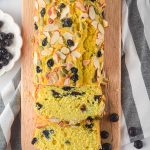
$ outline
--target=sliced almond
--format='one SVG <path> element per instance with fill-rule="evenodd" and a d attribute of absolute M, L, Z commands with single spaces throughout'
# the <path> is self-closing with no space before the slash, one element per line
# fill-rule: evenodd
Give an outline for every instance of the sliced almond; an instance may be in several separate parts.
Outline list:
<path fill-rule="evenodd" d="M 34 52 L 34 56 L 33 61 L 35 65 L 37 65 L 38 57 L 37 52 Z"/>
<path fill-rule="evenodd" d="M 38 11 L 38 4 L 36 0 L 35 3 L 35 7 Z"/>
<path fill-rule="evenodd" d="M 70 79 L 68 77 L 66 80 L 65 78 L 64 84 L 65 86 L 69 86 L 70 84 Z"/>
<path fill-rule="evenodd" d="M 84 5 L 82 5 L 84 4 L 80 2 L 76 2 L 76 7 L 80 9 L 81 11 L 85 12 L 86 10 Z"/>
<path fill-rule="evenodd" d="M 60 37 L 60 33 L 57 31 L 55 31 L 52 36 L 51 40 L 51 44 L 54 44 L 58 41 Z"/>
<path fill-rule="evenodd" d="M 67 61 L 66 68 L 68 71 L 74 66 L 73 63 L 69 62 L 68 63 Z"/>
<path fill-rule="evenodd" d="M 45 31 L 47 32 L 43 32 L 43 34 L 47 37 L 49 37 L 49 32 Z"/>
<path fill-rule="evenodd" d="M 58 123 L 60 122 L 60 119 L 53 117 L 51 118 L 49 118 L 50 123 L 51 122 Z"/>
<path fill-rule="evenodd" d="M 75 43 L 75 45 L 70 48 L 71 51 L 75 50 L 77 48 L 78 44 L 78 43 L 79 42 Z"/>
<path fill-rule="evenodd" d="M 67 17 L 67 15 L 70 11 L 69 5 L 68 5 L 62 10 L 60 19 L 62 19 L 66 17 Z"/>
<path fill-rule="evenodd" d="M 56 83 L 59 79 L 59 78 L 56 72 L 55 72 L 51 74 L 51 80 L 54 82 L 52 83 Z"/>
<path fill-rule="evenodd" d="M 63 35 L 66 40 L 71 39 L 72 41 L 73 37 L 73 34 L 69 33 L 70 32 L 65 32 Z"/>
<path fill-rule="evenodd" d="M 68 48 L 64 47 L 61 49 L 61 52 L 64 54 L 68 54 L 70 51 Z"/>
<path fill-rule="evenodd" d="M 61 36 L 58 41 L 60 43 L 58 44 L 63 44 L 64 42 L 63 43 L 63 38 Z"/>
<path fill-rule="evenodd" d="M 66 59 L 66 57 L 62 52 L 58 51 L 57 52 L 57 53 L 61 59 L 64 59 L 62 60 Z"/>
<path fill-rule="evenodd" d="M 82 18 L 86 18 L 85 19 L 89 17 L 90 16 L 86 13 L 82 13 L 80 16 L 81 20 Z"/>
<path fill-rule="evenodd" d="M 34 22 L 38 22 L 38 16 L 34 16 Z"/>
<path fill-rule="evenodd" d="M 73 51 L 71 54 L 72 56 L 76 58 L 80 58 L 81 54 L 77 51 Z"/>
<path fill-rule="evenodd" d="M 83 65 L 86 66 L 90 63 L 90 60 L 83 60 Z"/>
<path fill-rule="evenodd" d="M 100 64 L 98 59 L 95 55 L 94 58 L 94 65 L 96 69 L 100 68 Z"/>
<path fill-rule="evenodd" d="M 48 24 L 45 28 L 44 30 L 47 31 L 55 31 L 59 29 L 58 25 L 56 24 Z"/>
<path fill-rule="evenodd" d="M 59 61 L 58 53 L 57 55 L 56 52 L 53 56 L 53 58 L 54 62 L 58 63 Z"/>
<path fill-rule="evenodd" d="M 104 39 L 104 35 L 100 33 L 98 33 L 98 38 L 96 39 L 96 43 L 97 45 L 101 45 L 103 43 Z"/>
<path fill-rule="evenodd" d="M 45 56 L 49 55 L 49 51 L 47 50 L 43 50 L 42 52 L 41 50 L 41 55 L 44 56 Z"/>
<path fill-rule="evenodd" d="M 103 34 L 104 34 L 104 28 L 99 22 L 98 27 L 99 31 Z"/>
<path fill-rule="evenodd" d="M 103 20 L 103 23 L 104 27 L 108 27 L 108 22 L 105 20 Z"/>
<path fill-rule="evenodd" d="M 93 6 L 90 6 L 89 11 L 89 15 L 92 20 L 94 20 L 96 16 L 95 11 Z"/>
<path fill-rule="evenodd" d="M 98 23 L 97 21 L 93 21 L 92 24 L 93 25 L 95 29 L 97 29 Z"/>
<path fill-rule="evenodd" d="M 44 8 L 45 8 L 46 4 L 44 1 L 45 0 L 38 0 L 39 6 L 40 6 Z"/>

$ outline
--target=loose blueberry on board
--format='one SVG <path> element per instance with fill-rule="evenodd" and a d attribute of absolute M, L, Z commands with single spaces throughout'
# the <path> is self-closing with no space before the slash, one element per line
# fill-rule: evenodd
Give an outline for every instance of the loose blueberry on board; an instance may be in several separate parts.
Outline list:
<path fill-rule="evenodd" d="M 107 131 L 103 130 L 102 132 L 101 130 L 101 138 L 106 139 L 109 137 L 109 133 Z"/>
<path fill-rule="evenodd" d="M 112 145 L 108 143 L 104 143 L 103 145 L 102 143 L 102 150 L 112 150 Z"/>
<path fill-rule="evenodd" d="M 131 137 L 135 137 L 137 135 L 137 131 L 138 132 L 136 127 L 130 127 L 128 130 L 128 132 Z"/>
<path fill-rule="evenodd" d="M 116 122 L 120 119 L 119 118 L 118 114 L 114 113 L 113 112 L 110 116 L 110 121 L 112 122 Z"/>
<path fill-rule="evenodd" d="M 139 140 L 138 140 L 134 142 L 134 147 L 138 149 L 141 149 L 143 146 L 143 142 Z"/>

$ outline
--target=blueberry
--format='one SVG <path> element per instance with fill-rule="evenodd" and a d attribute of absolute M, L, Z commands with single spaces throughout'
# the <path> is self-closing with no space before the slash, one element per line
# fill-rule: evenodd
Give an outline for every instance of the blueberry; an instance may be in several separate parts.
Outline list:
<path fill-rule="evenodd" d="M 110 116 L 110 121 L 112 122 L 116 122 L 120 119 L 119 118 L 118 114 L 114 113 L 113 112 Z"/>
<path fill-rule="evenodd" d="M 64 86 L 62 89 L 65 91 L 70 91 L 73 87 L 68 86 Z"/>
<path fill-rule="evenodd" d="M 80 96 L 86 93 L 82 92 L 84 93 L 82 93 L 74 91 L 70 93 L 70 95 L 74 96 L 77 97 L 75 96 Z"/>
<path fill-rule="evenodd" d="M 71 27 L 73 22 L 72 23 L 72 19 L 70 18 L 66 18 L 62 20 L 63 23 L 63 27 Z"/>
<path fill-rule="evenodd" d="M 42 8 L 41 12 L 40 10 L 41 17 L 45 17 L 44 16 L 46 12 L 46 9 L 44 8 Z"/>
<path fill-rule="evenodd" d="M 34 137 L 31 142 L 32 146 L 33 145 L 38 141 L 36 137 Z"/>
<path fill-rule="evenodd" d="M 102 55 L 101 50 L 98 50 L 97 55 L 97 57 L 101 57 Z"/>
<path fill-rule="evenodd" d="M 2 21 L 0 21 L 0 28 L 3 26 L 4 22 Z"/>
<path fill-rule="evenodd" d="M 131 137 L 135 137 L 137 134 L 137 128 L 135 127 L 130 127 L 128 130 L 128 132 Z"/>
<path fill-rule="evenodd" d="M 61 10 L 67 6 L 63 3 L 61 3 L 59 7 L 60 9 Z"/>
<path fill-rule="evenodd" d="M 107 131 L 103 130 L 102 132 L 101 130 L 101 138 L 106 139 L 109 137 L 109 133 Z"/>
<path fill-rule="evenodd" d="M 78 70 L 77 68 L 73 67 L 72 66 L 71 71 L 72 73 L 77 74 Z"/>
<path fill-rule="evenodd" d="M 8 65 L 9 61 L 5 59 L 3 61 L 3 66 L 4 66 Z"/>
<path fill-rule="evenodd" d="M 38 26 L 35 22 L 34 25 L 35 30 L 38 30 Z"/>
<path fill-rule="evenodd" d="M 74 41 L 73 41 L 70 39 L 68 39 L 67 42 L 67 44 L 69 47 L 74 46 Z"/>
<path fill-rule="evenodd" d="M 5 39 L 4 42 L 4 46 L 9 46 L 14 42 L 10 39 Z"/>
<path fill-rule="evenodd" d="M 7 53 L 3 55 L 3 58 L 9 61 L 10 60 L 14 57 L 13 56 L 11 53 L 7 52 Z"/>
<path fill-rule="evenodd" d="M 42 42 L 42 46 L 46 46 L 48 42 L 47 40 L 47 36 L 46 38 L 44 38 Z"/>
<path fill-rule="evenodd" d="M 139 140 L 138 140 L 134 142 L 134 147 L 138 149 L 141 149 L 143 146 L 143 142 Z"/>
<path fill-rule="evenodd" d="M 52 94 L 54 98 L 62 98 L 62 95 L 54 90 L 51 90 Z"/>
<path fill-rule="evenodd" d="M 90 121 L 91 123 L 94 119 L 90 116 L 89 117 L 88 116 L 86 120 Z"/>
<path fill-rule="evenodd" d="M 102 143 L 102 150 L 112 150 L 112 145 L 108 143 L 104 143 L 103 145 Z"/>
<path fill-rule="evenodd" d="M 36 105 L 36 107 L 39 111 L 43 106 L 43 105 L 37 102 Z"/>
<path fill-rule="evenodd" d="M 6 33 L 2 32 L 0 32 L 0 41 L 3 41 L 5 39 L 6 35 Z"/>
<path fill-rule="evenodd" d="M 47 65 L 50 69 L 54 64 L 54 60 L 53 59 L 49 59 L 47 62 Z"/>
<path fill-rule="evenodd" d="M 65 144 L 71 144 L 69 140 L 67 140 L 66 139 Z"/>
<path fill-rule="evenodd" d="M 41 73 L 42 71 L 42 69 L 38 66 L 36 66 L 36 71 L 37 73 Z"/>
<path fill-rule="evenodd" d="M 77 81 L 78 81 L 79 78 L 77 74 L 73 74 L 75 75 L 72 75 L 70 79 L 75 83 Z"/>
<path fill-rule="evenodd" d="M 12 33 L 8 33 L 6 36 L 7 39 L 13 39 L 14 38 L 14 34 Z"/>
<path fill-rule="evenodd" d="M 0 55 L 4 55 L 8 53 L 8 51 L 4 48 L 0 48 Z"/>
<path fill-rule="evenodd" d="M 94 124 L 92 123 L 88 124 L 86 124 L 85 127 L 89 129 L 93 128 Z"/>
<path fill-rule="evenodd" d="M 50 133 L 49 130 L 44 130 L 43 133 L 45 137 L 45 138 L 49 139 L 50 137 L 49 138 Z"/>
<path fill-rule="evenodd" d="M 80 110 L 83 112 L 87 111 L 86 110 L 86 105 L 84 103 L 82 106 L 81 104 Z"/>
<path fill-rule="evenodd" d="M 94 100 L 99 102 L 101 98 L 101 95 L 94 95 Z"/>

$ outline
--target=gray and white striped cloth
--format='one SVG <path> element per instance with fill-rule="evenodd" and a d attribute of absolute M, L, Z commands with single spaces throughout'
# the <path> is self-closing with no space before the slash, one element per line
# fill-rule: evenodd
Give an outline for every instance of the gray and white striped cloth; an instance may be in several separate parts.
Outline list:
<path fill-rule="evenodd" d="M 122 119 L 122 128 L 121 126 L 122 137 L 121 150 L 134 150 L 133 142 L 137 140 L 142 140 L 144 144 L 143 150 L 150 150 L 150 121 L 149 117 L 150 113 L 150 28 L 150 0 L 123 0 L 122 19 Z M 20 77 L 20 69 L 14 77 L 13 80 L 9 81 L 0 92 L 0 150 L 10 149 L 15 150 L 21 150 L 20 127 L 20 117 L 19 113 L 20 107 L 20 83 L 19 85 Z M 128 136 L 128 129 L 131 127 L 138 127 L 138 135 L 134 137 Z"/>

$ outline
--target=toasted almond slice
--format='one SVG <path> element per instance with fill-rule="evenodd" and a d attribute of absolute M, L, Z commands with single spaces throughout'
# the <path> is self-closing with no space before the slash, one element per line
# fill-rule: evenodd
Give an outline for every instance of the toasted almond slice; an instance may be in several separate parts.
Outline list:
<path fill-rule="evenodd" d="M 76 7 L 80 9 L 81 11 L 85 12 L 86 10 L 84 5 L 82 5 L 84 4 L 80 2 L 76 2 Z"/>
<path fill-rule="evenodd" d="M 72 51 L 71 55 L 76 58 L 80 58 L 81 54 L 77 51 Z"/>
<path fill-rule="evenodd" d="M 42 50 L 41 53 L 42 56 L 46 56 L 49 55 L 49 51 L 47 50 Z"/>
<path fill-rule="evenodd" d="M 34 56 L 33 61 L 35 65 L 37 65 L 38 57 L 37 52 L 34 52 Z"/>
<path fill-rule="evenodd" d="M 57 55 L 56 52 L 53 56 L 53 58 L 54 62 L 58 63 L 59 61 L 58 53 Z"/>
<path fill-rule="evenodd" d="M 98 23 L 97 21 L 93 21 L 92 24 L 93 25 L 95 29 L 97 29 Z"/>
<path fill-rule="evenodd" d="M 70 84 L 70 79 L 68 77 L 66 80 L 65 78 L 64 85 L 67 86 Z"/>
<path fill-rule="evenodd" d="M 44 1 L 45 0 L 38 0 L 39 6 L 43 7 L 44 9 L 46 5 Z"/>
<path fill-rule="evenodd" d="M 69 62 L 68 63 L 67 61 L 66 68 L 68 71 L 74 66 L 73 63 Z"/>
<path fill-rule="evenodd" d="M 43 32 L 43 34 L 47 37 L 49 37 L 49 32 L 45 31 L 47 32 Z"/>
<path fill-rule="evenodd" d="M 80 16 L 81 20 L 82 18 L 86 18 L 85 19 L 89 17 L 90 16 L 86 13 L 82 13 Z"/>
<path fill-rule="evenodd" d="M 83 65 L 86 66 L 90 63 L 90 60 L 83 60 Z"/>
<path fill-rule="evenodd" d="M 49 118 L 50 123 L 51 122 L 58 123 L 60 122 L 60 119 L 53 117 Z"/>
<path fill-rule="evenodd" d="M 67 15 L 70 11 L 69 5 L 68 5 L 62 10 L 60 20 L 66 17 Z"/>
<path fill-rule="evenodd" d="M 51 77 L 51 78 L 54 84 L 55 83 L 59 80 L 59 78 L 56 72 L 54 72 Z"/>
<path fill-rule="evenodd" d="M 66 60 L 66 57 L 62 52 L 58 51 L 56 53 L 58 54 L 60 58 L 64 60 L 65 58 Z"/>
<path fill-rule="evenodd" d="M 103 34 L 104 34 L 104 28 L 99 22 L 98 27 L 99 31 Z"/>
<path fill-rule="evenodd" d="M 63 39 L 64 38 L 60 37 L 58 42 L 60 43 L 58 44 L 63 44 L 64 42 L 63 43 Z"/>
<path fill-rule="evenodd" d="M 104 27 L 108 27 L 108 22 L 105 20 L 103 20 L 103 23 Z"/>
<path fill-rule="evenodd" d="M 35 7 L 38 11 L 38 4 L 36 0 L 35 3 Z"/>
<path fill-rule="evenodd" d="M 90 6 L 89 11 L 89 15 L 92 20 L 94 20 L 96 15 L 95 12 L 94 7 L 92 6 Z"/>
<path fill-rule="evenodd" d="M 56 24 L 49 24 L 45 27 L 44 31 L 55 31 L 59 29 L 58 25 Z"/>
<path fill-rule="evenodd" d="M 75 50 L 77 48 L 78 44 L 78 43 L 79 42 L 75 43 L 75 45 L 70 48 L 71 51 Z"/>
<path fill-rule="evenodd" d="M 64 47 L 61 49 L 61 52 L 64 54 L 68 54 L 70 51 L 68 48 Z"/>
<path fill-rule="evenodd" d="M 100 66 L 98 58 L 95 56 L 94 57 L 94 65 L 96 69 L 99 68 L 100 68 Z"/>
<path fill-rule="evenodd" d="M 63 35 L 66 40 L 71 39 L 72 40 L 73 39 L 73 35 L 70 33 L 69 32 L 65 32 Z"/>
<path fill-rule="evenodd" d="M 38 22 L 38 16 L 34 16 L 34 22 Z"/>
<path fill-rule="evenodd" d="M 60 33 L 57 31 L 55 31 L 52 36 L 51 40 L 51 44 L 54 44 L 58 41 L 60 37 Z"/>

